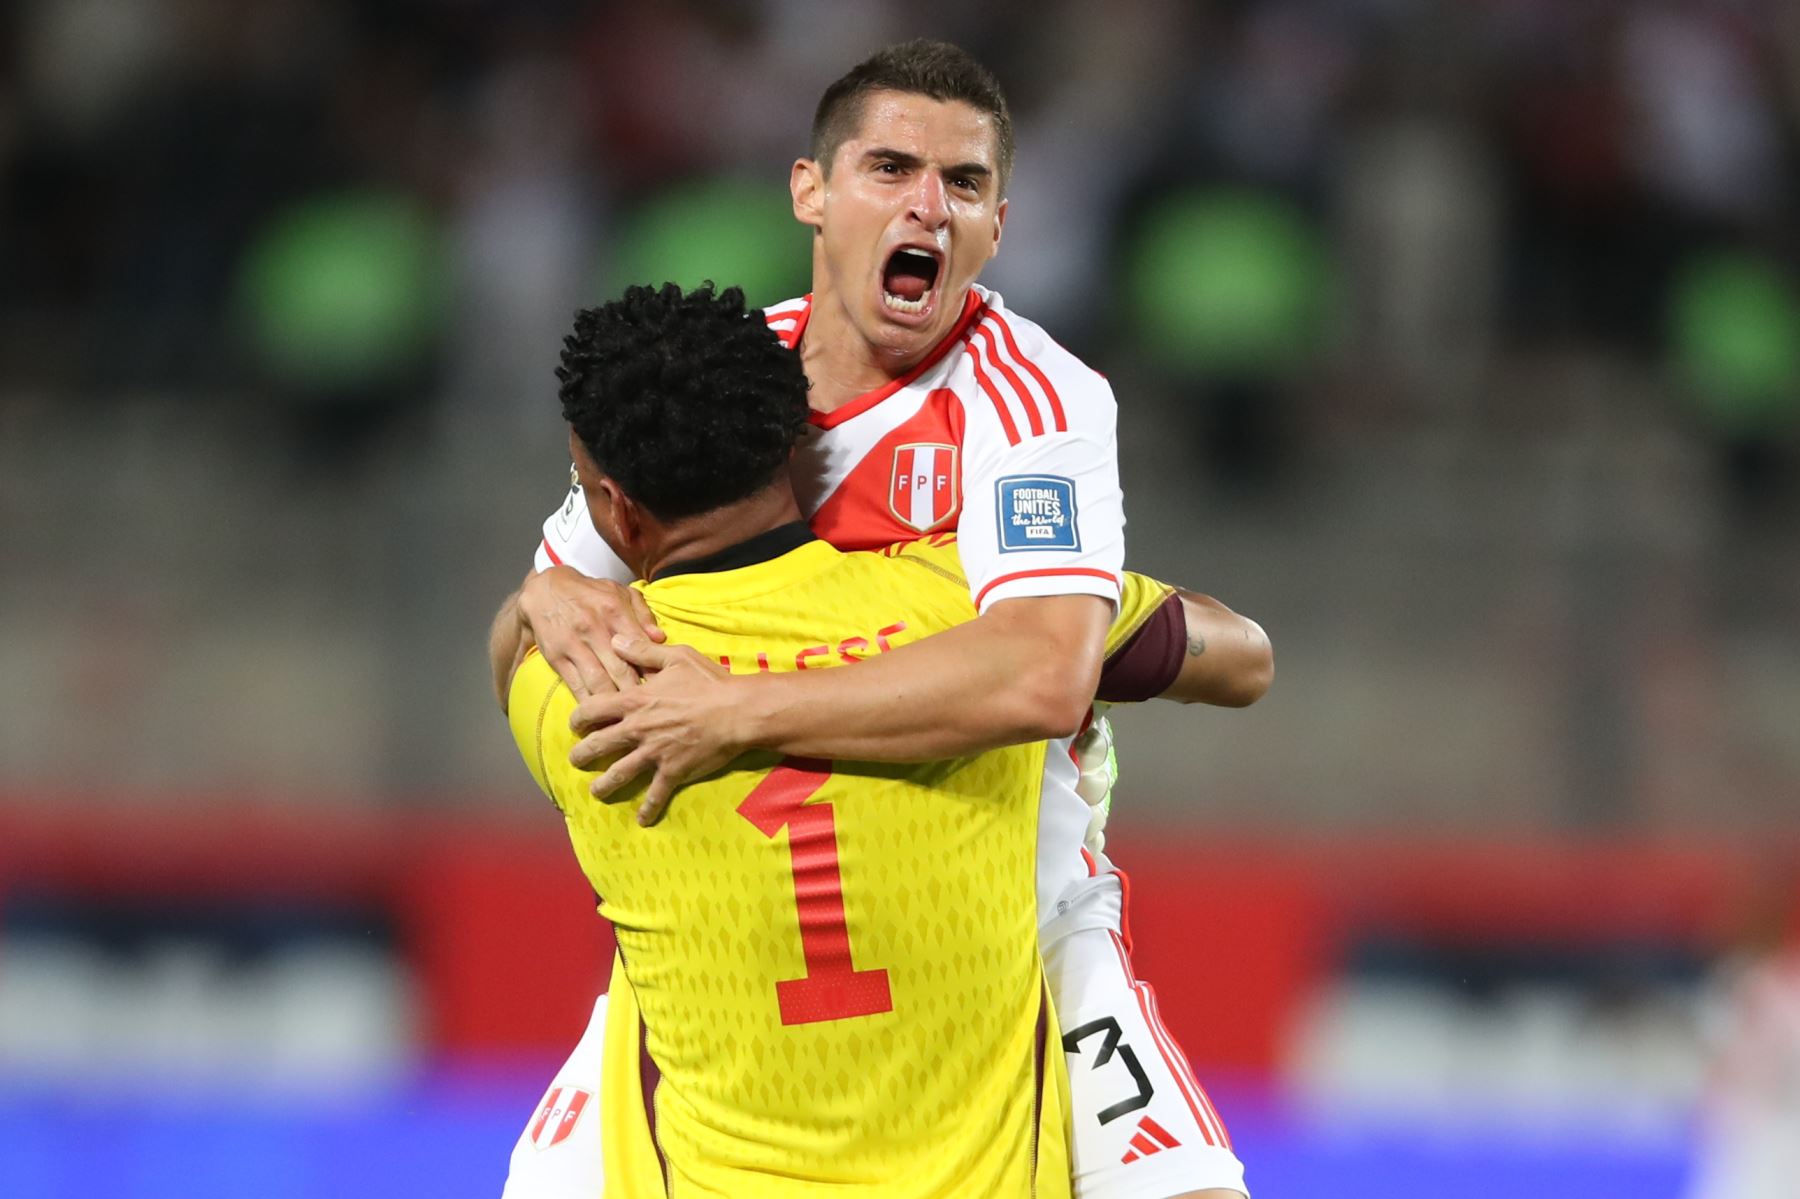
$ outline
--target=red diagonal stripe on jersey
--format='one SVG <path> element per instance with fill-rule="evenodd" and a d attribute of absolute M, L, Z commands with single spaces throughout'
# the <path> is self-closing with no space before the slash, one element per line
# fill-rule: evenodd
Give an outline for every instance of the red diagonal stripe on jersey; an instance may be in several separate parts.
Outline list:
<path fill-rule="evenodd" d="M 1021 439 L 1015 423 L 1012 418 L 1003 399 L 986 373 L 982 368 L 979 355 L 972 343 L 965 343 L 965 349 L 971 359 L 978 384 L 989 398 L 998 413 L 1003 429 L 1010 445 L 1018 445 Z"/>
<path fill-rule="evenodd" d="M 543 547 L 552 564 L 558 566 L 564 564 L 546 537 L 543 540 Z"/>
<path fill-rule="evenodd" d="M 1152 1142 L 1150 1138 L 1140 1131 L 1133 1136 L 1130 1143 L 1142 1156 L 1149 1156 L 1161 1151 L 1161 1147 Z"/>
<path fill-rule="evenodd" d="M 1016 392 L 1027 417 L 1033 436 L 1041 436 L 1044 432 L 1044 426 L 1035 401 L 1029 389 L 1016 373 L 1000 356 L 997 343 L 989 321 L 985 321 L 975 329 L 989 349 L 987 356 L 992 364 Z"/>
<path fill-rule="evenodd" d="M 1122 1164 L 1129 1164 L 1139 1159 L 1139 1154 L 1133 1150 L 1129 1150 L 1121 1159 Z"/>
<path fill-rule="evenodd" d="M 908 386 L 934 367 L 959 343 L 968 350 L 967 328 L 984 307 L 978 292 L 971 287 L 964 302 L 963 310 L 952 330 L 917 364 L 905 374 L 880 388 L 866 393 L 827 413 L 813 410 L 808 419 L 815 427 L 830 429 L 862 413 Z M 797 345 L 805 327 L 804 320 L 790 345 Z"/>
<path fill-rule="evenodd" d="M 1013 358 L 1023 366 L 1042 387 L 1051 409 L 1055 429 L 1060 432 L 1067 432 L 1066 417 L 1058 395 L 1048 378 L 1039 368 L 1021 353 L 1008 324 L 1000 313 L 994 312 L 994 317 L 1008 350 Z"/>
<path fill-rule="evenodd" d="M 1171 1149 L 1179 1147 L 1180 1143 L 1175 1137 L 1149 1116 L 1143 1116 L 1139 1122 L 1139 1127 L 1147 1132 L 1165 1147 Z"/>

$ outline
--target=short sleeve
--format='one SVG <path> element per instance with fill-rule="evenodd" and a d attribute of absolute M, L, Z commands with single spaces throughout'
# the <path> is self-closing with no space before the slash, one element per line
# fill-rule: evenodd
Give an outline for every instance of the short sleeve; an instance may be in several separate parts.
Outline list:
<path fill-rule="evenodd" d="M 1124 514 L 1117 464 L 1116 407 L 1108 382 L 1027 323 L 995 313 L 979 325 L 969 344 L 976 385 L 967 407 L 962 513 L 957 533 L 976 608 L 983 612 L 1000 600 L 1029 596 L 1092 594 L 1119 602 L 1124 552 Z"/>
<path fill-rule="evenodd" d="M 566 565 L 589 577 L 628 584 L 634 580 L 634 574 L 600 536 L 587 509 L 584 494 L 579 485 L 572 485 L 563 505 L 544 522 L 542 538 L 534 559 L 535 569 L 540 572 L 558 565 Z"/>

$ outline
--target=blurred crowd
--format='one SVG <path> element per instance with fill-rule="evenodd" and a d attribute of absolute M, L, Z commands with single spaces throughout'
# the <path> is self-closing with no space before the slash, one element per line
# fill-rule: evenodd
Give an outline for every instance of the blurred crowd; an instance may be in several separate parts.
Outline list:
<path fill-rule="evenodd" d="M 1385 367 L 1417 403 L 1449 403 L 1497 348 L 1578 340 L 1671 357 L 1690 380 L 1697 418 L 1725 441 L 1747 488 L 1773 485 L 1770 442 L 1792 437 L 1800 385 L 1800 10 L 1775 0 L 1123 0 L 1115 4 L 861 0 L 678 0 L 650 5 L 548 0 L 19 0 L 0 20 L 0 359 L 5 375 L 104 393 L 133 388 L 262 385 L 303 403 L 297 435 L 332 443 L 430 397 L 487 411 L 516 409 L 543 377 L 544 352 L 572 306 L 658 272 L 728 277 L 770 301 L 805 286 L 803 243 L 787 222 L 781 184 L 823 84 L 875 45 L 926 30 L 963 42 L 997 70 L 1013 95 L 1022 148 L 1008 248 L 992 274 L 1050 328 L 1099 356 L 1140 351 L 1178 377 L 1211 382 L 1219 463 L 1253 468 L 1281 436 L 1263 387 L 1332 355 Z"/>
<path fill-rule="evenodd" d="M 374 620 L 365 635 L 406 660 L 468 642 L 561 488 L 548 373 L 571 310 L 637 281 L 718 279 L 769 303 L 806 289 L 807 236 L 790 218 L 785 182 L 823 86 L 880 44 L 926 33 L 962 43 L 994 69 L 1011 95 L 1020 149 L 1002 252 L 983 279 L 1112 377 L 1123 402 L 1135 565 L 1192 579 L 1251 606 L 1284 648 L 1284 681 L 1262 732 L 1215 749 L 1245 813 L 1272 787 L 1317 801 L 1353 761 L 1369 766 L 1367 789 L 1427 809 L 1467 786 L 1472 811 L 1494 794 L 1558 794 L 1615 814 L 1622 794 L 1699 811 L 1724 770 L 1743 794 L 1773 797 L 1800 769 L 1789 709 L 1800 646 L 1784 618 L 1800 590 L 1792 549 L 1800 436 L 1800 7 L 1783 0 L 663 0 L 13 0 L 0 20 L 0 518 L 53 494 L 100 432 L 144 439 L 117 494 L 70 519 L 107 521 L 124 504 L 146 524 L 116 567 L 160 576 L 164 599 L 76 614 L 52 596 L 69 570 L 63 539 L 6 521 L 41 595 L 0 604 L 0 620 L 67 619 L 69 644 L 119 637 L 109 663 L 182 642 L 223 543 L 282 555 L 263 580 L 328 626 Z M 270 456 L 320 483 L 291 506 L 280 538 L 206 489 L 268 486 Z M 500 465 L 523 444 L 547 455 L 540 487 L 508 508 Z M 401 553 L 440 599 L 467 612 L 395 603 Z M 419 483 L 409 498 L 344 483 L 373 462 Z M 421 723 L 405 740 L 403 778 L 447 738 Z M 486 720 L 477 679 L 432 684 L 470 698 L 459 720 Z M 416 458 L 425 443 L 463 446 L 454 471 Z M 102 424 L 150 396 L 159 416 Z M 1299 742 L 1317 756 L 1313 775 L 1279 749 Z M 406 721 L 400 701 L 377 695 L 368 712 Z M 240 521 L 197 545 L 196 519 Z M 337 557 L 296 547 L 361 536 Z M 1426 697 L 1474 682 L 1461 709 Z M 41 755 L 50 722 L 10 748 Z M 1158 785 L 1179 779 L 1174 758 L 1146 772 Z M 144 665 L 147 692 L 177 667 Z M 472 582 L 471 561 L 506 564 Z"/>

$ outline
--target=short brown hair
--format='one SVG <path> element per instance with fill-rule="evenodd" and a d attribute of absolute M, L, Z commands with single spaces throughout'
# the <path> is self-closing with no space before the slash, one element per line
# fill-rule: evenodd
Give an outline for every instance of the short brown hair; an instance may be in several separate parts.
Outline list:
<path fill-rule="evenodd" d="M 1014 153 L 1013 126 L 1004 94 L 996 78 L 966 51 L 950 43 L 923 38 L 885 47 L 850 70 L 826 89 L 817 107 L 811 130 L 810 154 L 828 174 L 836 151 L 860 126 L 865 98 L 872 92 L 889 91 L 926 96 L 936 101 L 961 101 L 992 117 L 996 132 L 998 181 L 1002 192 L 1010 175 Z"/>

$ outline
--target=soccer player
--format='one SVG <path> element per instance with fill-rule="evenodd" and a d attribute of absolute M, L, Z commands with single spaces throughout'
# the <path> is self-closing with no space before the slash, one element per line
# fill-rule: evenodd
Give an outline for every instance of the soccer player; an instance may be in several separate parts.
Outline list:
<path fill-rule="evenodd" d="M 583 696 L 577 713 L 592 732 L 575 751 L 584 764 L 614 759 L 595 787 L 609 793 L 649 769 L 643 817 L 654 819 L 678 784 L 716 769 L 747 749 L 855 760 L 927 761 L 1073 733 L 1087 718 L 1123 576 L 1123 513 L 1117 475 L 1113 400 L 1106 382 L 974 281 L 1000 242 L 1013 140 L 1005 102 L 991 76 L 960 51 L 938 43 L 911 43 L 881 52 L 828 88 L 814 121 L 811 156 L 796 163 L 790 180 L 796 216 L 815 230 L 812 295 L 768 310 L 769 324 L 798 355 L 811 384 L 811 418 L 796 456 L 795 484 L 814 531 L 839 548 L 865 548 L 955 529 L 978 619 L 849 670 L 723 676 L 652 645 L 621 651 L 610 638 L 655 623 L 622 583 L 631 575 L 591 526 L 588 500 L 578 490 L 546 526 L 538 567 L 517 598 L 518 610 L 552 665 Z M 1074 763 L 1050 755 L 1065 786 L 1046 790 L 1039 835 L 1040 934 L 1073 1070 L 1078 1192 L 1089 1199 L 1245 1189 L 1225 1128 L 1156 1016 L 1152 993 L 1132 976 L 1123 935 L 1123 887 L 1108 861 L 1081 851 L 1089 813 L 1073 792 Z M 1250 703 L 1268 683 L 1267 644 L 1253 624 L 1240 619 L 1207 651 L 1241 650 L 1258 668 L 1221 676 L 1220 701 Z M 634 666 L 667 667 L 636 687 Z"/>
<path fill-rule="evenodd" d="M 573 695 L 539 654 L 526 654 L 507 679 L 509 723 L 533 777 L 562 811 L 581 864 L 617 931 L 623 982 L 608 1023 L 601 1085 L 606 1199 L 656 1195 L 1045 1196 L 1070 1193 L 1066 1083 L 1037 948 L 1036 838 L 1047 751 L 1067 753 L 1040 741 L 912 767 L 751 754 L 692 786 L 656 830 L 636 828 L 631 808 L 594 802 L 587 775 L 571 766 Z M 558 370 L 573 454 L 596 530 L 646 584 L 639 590 L 662 629 L 708 659 L 783 672 L 865 661 L 974 616 L 950 537 L 849 554 L 817 538 L 801 519 L 787 467 L 807 410 L 802 369 L 735 292 L 682 294 L 671 284 L 580 314 Z M 1138 626 L 1160 600 L 1140 585 L 1128 605 Z"/>

